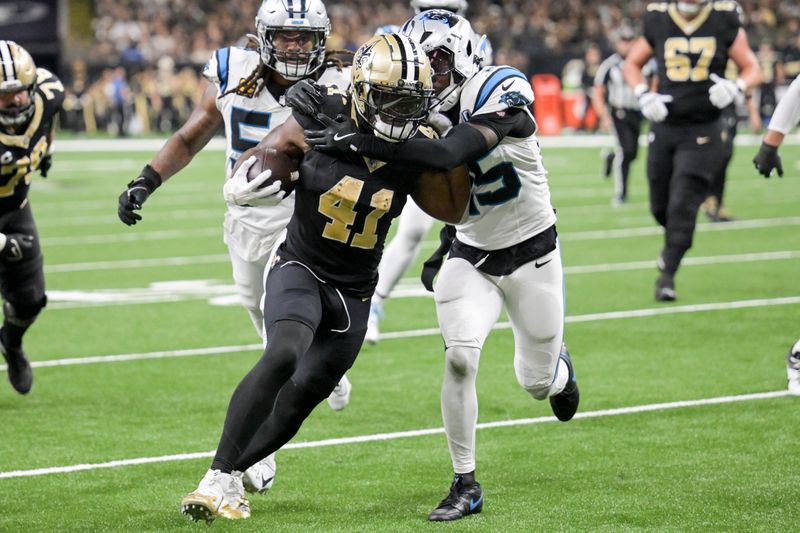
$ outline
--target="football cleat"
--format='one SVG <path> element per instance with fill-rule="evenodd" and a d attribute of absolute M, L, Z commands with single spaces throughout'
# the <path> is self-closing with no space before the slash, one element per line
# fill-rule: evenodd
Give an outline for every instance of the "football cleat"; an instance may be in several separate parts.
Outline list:
<path fill-rule="evenodd" d="M 735 219 L 726 208 L 720 205 L 717 198 L 713 196 L 708 196 L 701 206 L 703 212 L 710 222 L 730 222 L 735 220 Z"/>
<path fill-rule="evenodd" d="M 676 301 L 676 295 L 674 285 L 674 276 L 662 272 L 656 282 L 655 291 L 655 299 L 661 302 Z"/>
<path fill-rule="evenodd" d="M 33 378 L 32 371 L 30 364 L 26 358 L 24 352 L 19 348 L 14 348 L 6 347 L 2 340 L 3 338 L 3 331 L 0 327 L 0 352 L 6 360 L 7 366 L 8 378 L 13 388 L 20 394 L 26 394 L 31 390 Z"/>
<path fill-rule="evenodd" d="M 559 393 L 549 397 L 549 399 L 553 413 L 560 421 L 565 422 L 571 420 L 575 414 L 579 404 L 580 396 L 575 373 L 568 350 L 565 344 L 562 344 L 561 352 L 559 357 L 566 363 L 569 372 L 567 382 L 563 390 Z"/>
<path fill-rule="evenodd" d="M 331 409 L 338 411 L 344 409 L 349 403 L 350 394 L 352 389 L 352 386 L 345 374 L 326 400 Z"/>
<path fill-rule="evenodd" d="M 181 501 L 181 512 L 189 517 L 194 521 L 204 520 L 209 524 L 219 517 L 230 519 L 244 519 L 250 517 L 250 510 L 249 501 L 245 498 L 241 473 L 231 474 L 224 473 L 219 470 L 209 470 L 201 481 L 196 490 L 184 497 Z"/>
<path fill-rule="evenodd" d="M 242 480 L 245 490 L 249 493 L 255 493 L 262 494 L 267 492 L 273 485 L 276 469 L 275 453 L 272 453 L 264 459 L 258 462 L 243 472 L 243 476 Z"/>
<path fill-rule="evenodd" d="M 482 512 L 483 500 L 483 492 L 479 483 L 467 486 L 462 483 L 462 476 L 457 473 L 446 497 L 428 516 L 429 521 L 450 521 L 460 519 L 470 514 L 476 514 Z"/>
<path fill-rule="evenodd" d="M 787 366 L 788 388 L 790 394 L 800 396 L 800 339 L 791 348 L 787 356 Z"/>
<path fill-rule="evenodd" d="M 371 305 L 367 326 L 367 331 L 365 337 L 366 341 L 371 344 L 375 344 L 379 341 L 380 333 L 380 322 L 383 317 L 383 310 L 382 305 L 373 302 Z"/>

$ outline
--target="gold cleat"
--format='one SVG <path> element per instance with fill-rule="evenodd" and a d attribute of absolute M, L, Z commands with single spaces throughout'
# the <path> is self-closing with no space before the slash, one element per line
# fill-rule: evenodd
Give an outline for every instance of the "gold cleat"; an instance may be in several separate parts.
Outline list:
<path fill-rule="evenodd" d="M 195 522 L 203 520 L 209 525 L 216 519 L 216 505 L 213 497 L 200 494 L 195 492 L 184 497 L 181 501 L 181 513 L 187 516 Z"/>

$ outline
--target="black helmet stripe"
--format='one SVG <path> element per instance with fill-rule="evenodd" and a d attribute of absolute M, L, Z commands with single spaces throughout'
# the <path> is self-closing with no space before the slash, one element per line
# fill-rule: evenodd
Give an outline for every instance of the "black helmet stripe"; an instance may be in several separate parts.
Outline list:
<path fill-rule="evenodd" d="M 13 55 L 9 46 L 8 41 L 2 40 L 0 43 L 0 58 L 3 64 L 5 81 L 11 81 L 16 79 L 16 72 Z"/>
<path fill-rule="evenodd" d="M 287 3 L 287 9 L 289 16 L 289 18 L 294 18 L 294 13 L 293 0 L 288 0 Z"/>
<path fill-rule="evenodd" d="M 396 34 L 386 34 L 386 39 L 391 48 L 399 51 L 401 63 L 401 76 L 405 81 L 408 77 L 407 52 L 403 44 Z"/>
<path fill-rule="evenodd" d="M 419 69 L 420 65 L 420 60 L 418 46 L 413 40 L 409 39 L 409 44 L 410 42 L 413 57 L 414 71 L 414 81 L 419 81 L 420 77 L 420 73 Z"/>

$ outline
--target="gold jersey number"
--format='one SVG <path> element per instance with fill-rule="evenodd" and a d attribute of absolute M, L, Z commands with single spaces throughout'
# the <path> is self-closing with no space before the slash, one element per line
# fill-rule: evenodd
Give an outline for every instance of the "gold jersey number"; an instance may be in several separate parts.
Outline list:
<path fill-rule="evenodd" d="M 17 185 L 21 179 L 25 178 L 26 182 L 30 184 L 31 178 L 31 172 L 38 168 L 48 149 L 48 140 L 46 136 L 42 136 L 31 151 L 29 156 L 25 156 L 11 163 L 0 165 L 0 176 L 10 176 L 8 180 L 4 185 L 0 185 L 0 197 L 7 197 L 12 196 Z"/>
<path fill-rule="evenodd" d="M 364 181 L 346 175 L 335 185 L 319 197 L 319 212 L 331 219 L 326 225 L 323 231 L 323 237 L 346 244 L 350 239 L 352 232 L 351 227 L 355 221 L 357 214 L 354 208 L 363 188 Z M 378 220 L 388 212 L 392 202 L 394 191 L 382 189 L 371 196 L 370 204 L 373 209 L 367 216 L 362 231 L 353 236 L 350 245 L 357 248 L 370 249 L 374 248 L 377 242 L 377 230 Z"/>
<path fill-rule="evenodd" d="M 664 46 L 664 58 L 667 77 L 672 81 L 678 82 L 689 81 L 706 81 L 709 77 L 709 67 L 715 54 L 717 45 L 715 37 L 671 37 L 666 40 Z M 697 62 L 693 68 L 691 59 L 688 54 L 699 55 Z"/>

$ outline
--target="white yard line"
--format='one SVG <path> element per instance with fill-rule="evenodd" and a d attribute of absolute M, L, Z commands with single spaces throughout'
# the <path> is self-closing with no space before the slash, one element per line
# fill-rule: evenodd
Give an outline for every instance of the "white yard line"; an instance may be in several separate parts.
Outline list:
<path fill-rule="evenodd" d="M 800 304 L 800 296 L 746 300 L 675 306 L 647 308 L 566 316 L 565 323 L 578 323 L 609 320 L 649 317 L 665 315 L 727 310 Z M 200 348 L 110 355 L 99 355 L 75 358 L 65 358 L 30 362 L 33 368 L 105 363 L 202 355 L 212 355 L 261 349 L 261 344 L 247 344 Z M 439 328 L 426 328 L 421 329 L 381 333 L 380 339 L 385 340 L 440 335 Z M 498 322 L 493 329 L 498 330 L 511 328 L 510 322 Z M 0 371 L 5 371 L 8 366 L 0 364 Z"/>
<path fill-rule="evenodd" d="M 780 398 L 789 395 L 787 390 L 768 392 L 669 402 L 583 412 L 575 415 L 576 420 L 652 412 L 711 405 L 715 405 Z M 0 472 L 0 479 L 17 478 L 69 473 L 137 465 L 193 460 L 213 457 L 214 451 L 209 451 L 117 460 L 100 463 L 81 464 L 24 470 Z M 434 428 L 327 439 L 315 441 L 295 442 L 285 445 L 281 450 L 314 448 L 386 441 L 432 435 L 443 434 L 444 428 Z M 558 420 L 552 416 L 506 420 L 478 424 L 477 428 L 482 430 L 506 427 L 514 427 L 554 422 Z"/>
<path fill-rule="evenodd" d="M 76 244 L 113 244 L 117 242 L 145 241 L 154 239 L 163 240 L 221 235 L 221 224 L 215 224 L 213 227 L 157 231 L 133 231 L 126 233 L 99 234 L 95 235 L 50 237 L 43 239 L 43 246 L 70 246 Z M 662 235 L 664 229 L 654 224 L 647 226 L 606 230 L 567 232 L 559 232 L 561 242 L 602 240 L 609 239 Z M 744 220 L 727 223 L 701 223 L 697 225 L 697 232 L 730 231 L 800 225 L 800 217 L 778 217 L 776 218 Z M 66 225 L 71 226 L 89 223 L 106 222 L 114 227 L 118 224 L 112 224 L 111 214 L 79 217 L 63 220 L 42 220 L 44 226 Z M 435 249 L 439 244 L 438 240 L 424 240 L 421 246 L 425 249 Z M 213 209 L 206 209 L 198 212 L 198 218 L 212 218 L 208 212 L 213 210 L 213 217 L 217 219 L 218 213 Z M 165 214 L 159 211 L 155 216 L 161 217 Z M 182 219 L 191 218 L 186 216 L 172 217 Z M 183 215 L 191 213 L 184 210 Z"/>
<path fill-rule="evenodd" d="M 228 254 L 212 254 L 214 255 L 191 256 L 184 256 L 165 258 L 139 259 L 75 263 L 70 263 L 50 265 L 45 265 L 44 269 L 46 273 L 54 273 L 99 270 L 121 269 L 149 267 L 172 266 L 179 266 L 195 264 L 202 264 L 228 262 L 230 258 Z"/>

